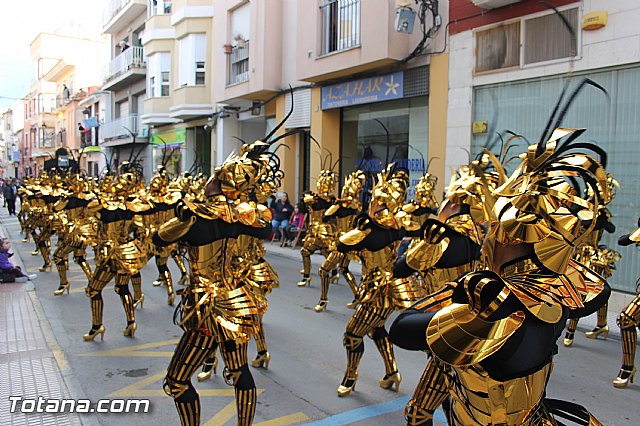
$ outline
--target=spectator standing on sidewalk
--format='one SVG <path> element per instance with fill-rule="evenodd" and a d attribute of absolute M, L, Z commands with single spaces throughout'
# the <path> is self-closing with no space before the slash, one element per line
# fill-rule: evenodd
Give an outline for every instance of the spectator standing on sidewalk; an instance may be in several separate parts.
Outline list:
<path fill-rule="evenodd" d="M 3 196 L 5 200 L 9 215 L 16 215 L 15 208 L 15 203 L 17 195 L 17 188 L 14 180 L 10 181 L 5 181 L 2 188 Z"/>
<path fill-rule="evenodd" d="M 9 282 L 25 282 L 37 278 L 37 274 L 25 274 L 20 267 L 13 265 L 9 259 L 14 254 L 9 252 L 11 248 L 11 241 L 7 238 L 0 238 L 0 282 L 6 283 Z"/>
<path fill-rule="evenodd" d="M 0 196 L 2 196 L 3 200 L 3 207 L 6 207 L 6 200 L 3 195 L 3 191 L 0 191 Z M 3 188 L 6 181 L 7 180 L 1 179 L 0 180 L 0 188 Z"/>

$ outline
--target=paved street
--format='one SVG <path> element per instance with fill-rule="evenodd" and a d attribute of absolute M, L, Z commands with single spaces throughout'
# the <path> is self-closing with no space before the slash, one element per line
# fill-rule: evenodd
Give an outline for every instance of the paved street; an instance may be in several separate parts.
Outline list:
<path fill-rule="evenodd" d="M 86 280 L 79 267 L 73 263 L 69 272 L 72 288 L 70 295 L 55 297 L 52 293 L 58 282 L 56 271 L 41 273 L 34 283 L 3 285 L 1 295 L 10 292 L 13 299 L 3 298 L 4 303 L 23 303 L 14 309 L 30 313 L 30 317 L 23 313 L 19 321 L 0 321 L 1 336 L 9 336 L 11 328 L 23 328 L 32 323 L 36 334 L 42 333 L 35 346 L 7 345 L 7 355 L 0 353 L 0 372 L 11 371 L 8 388 L 5 376 L 0 377 L 2 393 L 7 389 L 13 395 L 26 394 L 28 385 L 25 380 L 17 379 L 16 370 L 25 368 L 24 363 L 14 363 L 22 353 L 39 354 L 52 363 L 52 377 L 62 386 L 56 393 L 43 388 L 37 394 L 44 396 L 70 395 L 76 398 L 150 398 L 152 407 L 151 412 L 144 414 L 83 415 L 80 419 L 86 425 L 125 425 L 180 424 L 173 403 L 161 390 L 164 372 L 181 331 L 172 322 L 173 308 L 166 305 L 166 293 L 163 288 L 150 285 L 156 275 L 155 264 L 149 264 L 143 271 L 144 308 L 137 311 L 138 330 L 134 339 L 125 338 L 121 333 L 126 323 L 121 305 L 111 283 L 104 291 L 106 332 L 104 342 L 84 342 L 81 337 L 91 326 L 90 307 L 83 290 Z M 327 312 L 318 315 L 312 310 L 319 297 L 319 281 L 316 275 L 311 287 L 301 288 L 296 287 L 301 262 L 297 251 L 268 245 L 268 259 L 279 273 L 282 283 L 271 295 L 269 312 L 265 318 L 265 330 L 272 359 L 268 370 L 251 369 L 260 392 L 255 424 L 278 425 L 305 423 L 317 425 L 403 425 L 402 410 L 426 364 L 424 354 L 395 350 L 403 380 L 399 393 L 382 390 L 376 383 L 385 373 L 382 362 L 373 342 L 365 340 L 366 350 L 361 365 L 357 391 L 347 398 L 337 398 L 336 391 L 347 362 L 341 340 L 345 325 L 352 312 L 344 306 L 352 298 L 344 281 L 330 289 L 330 304 Z M 561 347 L 549 388 L 549 396 L 584 403 L 606 425 L 637 425 L 637 410 L 632 408 L 640 396 L 640 386 L 634 385 L 624 390 L 614 389 L 610 383 L 618 371 L 620 359 L 620 341 L 587 340 L 580 332 L 572 348 Z M 202 424 L 213 425 L 234 424 L 235 412 L 232 388 L 225 384 L 219 374 L 206 383 L 196 383 L 203 407 Z M 33 243 L 20 243 L 18 221 L 1 210 L 0 219 L 14 246 L 14 250 L 30 273 L 37 270 L 43 259 L 31 255 Z M 5 405 L 0 405 L 0 424 L 44 424 L 45 420 L 28 415 L 8 417 Z M 50 424 L 77 424 L 78 419 L 56 414 Z M 253 341 L 248 349 L 251 359 L 257 354 Z M 174 277 L 179 275 L 170 260 Z M 321 257 L 314 257 L 315 270 Z M 14 340 L 27 337 L 15 333 Z"/>

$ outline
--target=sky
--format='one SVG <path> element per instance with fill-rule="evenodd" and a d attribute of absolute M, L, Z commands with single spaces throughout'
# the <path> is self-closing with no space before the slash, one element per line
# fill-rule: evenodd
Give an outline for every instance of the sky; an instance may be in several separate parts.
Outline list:
<path fill-rule="evenodd" d="M 14 103 L 16 98 L 21 98 L 25 96 L 30 86 L 35 80 L 35 65 L 30 56 L 30 44 L 39 32 L 47 32 L 68 33 L 71 28 L 78 28 L 80 24 L 87 27 L 100 29 L 102 24 L 102 13 L 106 0 L 2 0 L 3 9 L 0 20 L 0 111 L 4 111 Z"/>

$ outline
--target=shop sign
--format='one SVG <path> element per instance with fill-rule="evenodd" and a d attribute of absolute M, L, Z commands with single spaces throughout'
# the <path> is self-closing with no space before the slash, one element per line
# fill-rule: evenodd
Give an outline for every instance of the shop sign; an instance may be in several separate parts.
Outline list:
<path fill-rule="evenodd" d="M 186 139 L 186 129 L 182 128 L 183 129 L 178 129 L 162 132 L 152 134 L 152 138 L 151 142 L 154 147 L 161 148 L 174 148 L 179 146 L 185 143 Z"/>
<path fill-rule="evenodd" d="M 390 74 L 366 78 L 332 85 L 322 87 L 322 100 L 321 105 L 323 110 L 348 106 L 378 102 L 389 100 L 402 98 L 404 94 L 403 89 L 403 71 Z"/>
<path fill-rule="evenodd" d="M 14 150 L 12 153 L 12 162 L 16 162 L 16 163 L 20 162 L 20 153 L 18 150 Z"/>

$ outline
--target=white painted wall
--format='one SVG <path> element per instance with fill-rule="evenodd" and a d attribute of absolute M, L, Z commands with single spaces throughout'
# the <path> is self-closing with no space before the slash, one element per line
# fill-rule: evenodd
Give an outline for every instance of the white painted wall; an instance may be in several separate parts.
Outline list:
<path fill-rule="evenodd" d="M 473 76 L 474 52 L 473 30 L 452 35 L 450 39 L 449 90 L 447 124 L 446 171 L 457 168 L 460 164 L 467 161 L 467 154 L 461 148 L 469 149 L 471 145 L 471 127 L 473 87 L 484 85 L 567 73 L 573 68 L 575 72 L 640 62 L 640 30 L 637 25 L 640 20 L 640 0 L 584 0 L 580 5 L 580 19 L 587 13 L 598 11 L 608 11 L 608 23 L 604 28 L 593 31 L 582 31 L 578 39 L 582 41 L 579 50 L 580 54 L 578 60 L 549 64 L 542 64 L 521 69 Z"/>

